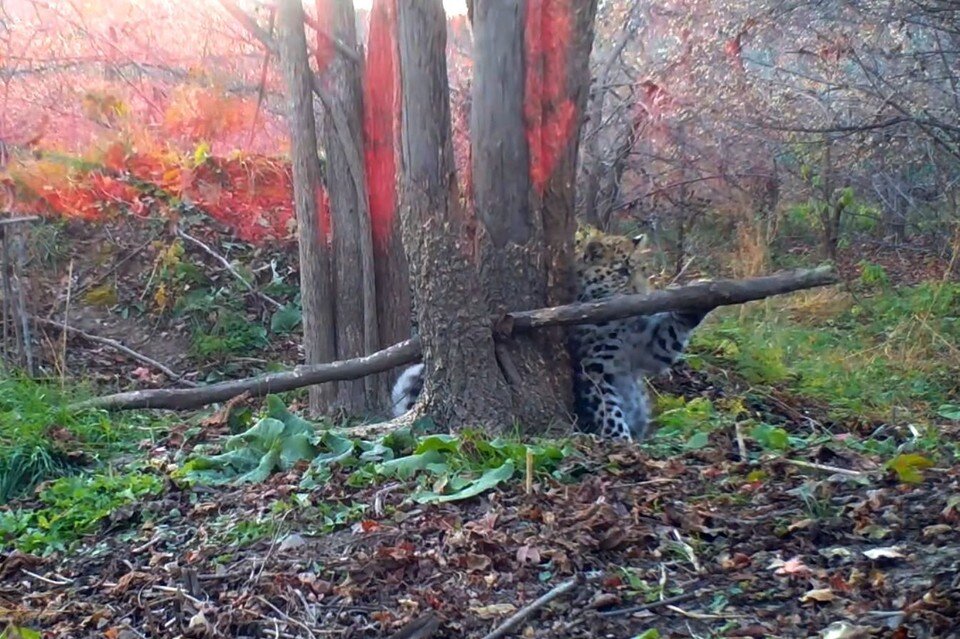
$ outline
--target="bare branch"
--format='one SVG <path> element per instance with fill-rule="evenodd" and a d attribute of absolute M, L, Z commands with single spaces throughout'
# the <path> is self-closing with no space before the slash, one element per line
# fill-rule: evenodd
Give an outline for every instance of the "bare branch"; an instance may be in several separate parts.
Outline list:
<path fill-rule="evenodd" d="M 70 326 L 63 322 L 54 321 L 36 316 L 31 316 L 32 321 L 52 327 L 65 332 L 79 336 L 88 341 L 104 345 L 120 352 L 148 366 L 155 368 L 165 374 L 169 379 L 177 381 L 184 385 L 194 387 L 198 386 L 193 382 L 185 379 L 179 374 L 163 364 L 136 351 L 124 345 L 119 341 L 91 334 L 79 329 Z"/>
<path fill-rule="evenodd" d="M 514 333 L 555 325 L 584 324 L 667 311 L 704 311 L 727 305 L 739 304 L 793 291 L 827 285 L 837 282 L 837 276 L 829 266 L 815 269 L 789 271 L 769 276 L 737 280 L 719 280 L 659 291 L 649 295 L 622 296 L 608 301 L 588 304 L 575 304 L 510 314 L 493 319 L 494 335 L 499 339 L 507 339 Z M 326 382 L 356 379 L 416 361 L 421 355 L 420 338 L 413 338 L 367 356 L 323 364 L 299 366 L 292 371 L 267 374 L 253 378 L 230 381 L 193 389 L 166 389 L 131 391 L 92 399 L 76 404 L 73 408 L 133 409 L 138 408 L 190 409 L 225 400 L 246 392 L 256 397 Z"/>

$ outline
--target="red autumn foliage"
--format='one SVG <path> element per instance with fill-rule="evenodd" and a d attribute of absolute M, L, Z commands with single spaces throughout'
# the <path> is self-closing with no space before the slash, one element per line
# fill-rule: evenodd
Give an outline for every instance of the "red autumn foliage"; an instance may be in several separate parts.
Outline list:
<path fill-rule="evenodd" d="M 123 209 L 137 215 L 168 214 L 170 198 L 191 203 L 235 230 L 239 238 L 252 242 L 287 239 L 293 230 L 292 177 L 287 161 L 260 155 L 238 155 L 228 158 L 208 157 L 197 163 L 191 158 L 140 154 L 126 151 L 118 144 L 110 147 L 104 155 L 102 164 L 89 168 L 71 169 L 52 161 L 42 160 L 22 163 L 6 182 L 16 194 L 20 211 L 96 221 Z"/>
<path fill-rule="evenodd" d="M 8 166 L 0 176 L 0 205 L 18 211 L 99 221 L 121 210 L 144 216 L 170 213 L 170 203 L 186 201 L 234 229 L 239 237 L 250 242 L 289 238 L 294 228 L 290 163 L 282 157 L 288 145 L 280 104 L 282 89 L 275 63 L 241 21 L 241 17 L 263 26 L 273 20 L 268 5 L 244 15 L 232 1 L 192 6 L 191 13 L 165 4 L 148 17 L 134 0 L 117 0 L 70 10 L 58 5 L 39 5 L 32 11 L 16 9 L 15 28 L 2 54 L 25 60 L 11 80 L 0 113 L 0 143 L 10 149 Z M 576 124 L 575 107 L 567 95 L 566 70 L 573 0 L 530 0 L 525 22 L 527 74 L 524 105 L 530 149 L 530 175 L 535 188 L 542 191 Z M 396 189 L 399 95 L 395 0 L 376 0 L 369 18 L 364 84 L 364 150 L 374 242 L 381 247 L 388 240 L 398 205 Z M 465 15 L 451 18 L 448 48 L 454 151 L 462 192 L 470 194 L 470 31 Z M 331 35 L 333 0 L 316 0 L 308 20 L 313 61 L 321 72 L 337 53 Z M 317 194 L 321 233 L 330 240 L 329 202 L 323 191 Z M 52 29 L 64 36 L 37 47 L 37 34 Z M 51 73 L 64 60 L 83 60 Z M 226 150 L 245 148 L 245 154 L 226 154 Z"/>

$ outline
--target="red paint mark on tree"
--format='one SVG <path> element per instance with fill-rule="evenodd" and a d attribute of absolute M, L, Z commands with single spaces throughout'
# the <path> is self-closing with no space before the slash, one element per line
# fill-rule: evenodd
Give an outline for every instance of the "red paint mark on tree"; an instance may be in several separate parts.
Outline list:
<path fill-rule="evenodd" d="M 332 233 L 329 197 L 322 185 L 317 185 L 315 193 L 316 211 L 318 218 L 318 231 L 321 241 L 328 246 L 332 244 Z"/>
<path fill-rule="evenodd" d="M 306 19 L 307 24 L 314 28 L 316 35 L 316 43 L 315 58 L 318 72 L 323 73 L 332 60 L 335 49 L 333 40 L 331 36 L 334 22 L 333 17 L 333 0 L 316 0 L 316 20 Z"/>
<path fill-rule="evenodd" d="M 538 193 L 542 192 L 557 163 L 568 144 L 576 122 L 576 106 L 567 94 L 567 63 L 572 31 L 572 0 L 528 0 L 525 21 L 525 56 L 526 66 L 524 111 L 530 156 L 530 178 Z"/>
<path fill-rule="evenodd" d="M 368 185 L 368 195 L 373 239 L 376 247 L 385 247 L 389 241 L 397 208 L 396 181 L 397 162 L 395 144 L 399 122 L 399 92 L 396 29 L 396 0 L 377 0 L 371 9 L 367 50 L 366 73 L 364 79 L 364 152 Z"/>

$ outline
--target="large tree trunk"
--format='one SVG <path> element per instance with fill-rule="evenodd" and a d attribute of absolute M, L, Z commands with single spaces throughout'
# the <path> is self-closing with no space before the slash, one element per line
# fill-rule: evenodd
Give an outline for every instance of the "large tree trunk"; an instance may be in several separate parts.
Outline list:
<path fill-rule="evenodd" d="M 278 49 L 289 101 L 288 105 L 295 206 L 298 226 L 304 352 L 307 365 L 336 360 L 333 307 L 333 291 L 330 267 L 330 254 L 325 231 L 319 217 L 321 209 L 318 199 L 322 192 L 313 105 L 312 74 L 309 66 L 301 0 L 281 0 L 278 4 Z M 310 388 L 309 399 L 310 411 L 315 414 L 325 411 L 336 397 L 336 383 Z"/>
<path fill-rule="evenodd" d="M 427 376 L 420 408 L 449 429 L 478 425 L 497 430 L 510 423 L 512 415 L 509 391 L 494 357 L 494 341 L 489 328 L 488 306 L 464 239 L 465 218 L 458 199 L 454 169 L 445 51 L 446 23 L 441 0 L 398 0 L 398 32 L 402 94 L 401 157 L 401 219 L 403 242 L 410 267 Z"/>
<path fill-rule="evenodd" d="M 322 79 L 329 96 L 323 119 L 323 140 L 327 158 L 327 189 L 329 194 L 333 237 L 335 284 L 336 334 L 338 359 L 348 359 L 376 351 L 380 346 L 377 316 L 373 245 L 367 195 L 365 168 L 363 163 L 361 69 L 359 57 L 352 59 L 338 52 L 331 56 Z M 331 4 L 325 12 L 329 17 L 330 24 L 324 25 L 337 40 L 350 50 L 357 51 L 356 23 L 352 0 L 323 0 Z M 351 414 L 363 414 L 378 395 L 384 394 L 377 388 L 378 376 L 367 379 L 340 383 L 338 401 L 341 409 Z"/>
<path fill-rule="evenodd" d="M 576 151 L 589 76 L 588 63 L 596 1 L 570 3 L 553 0 L 476 0 L 473 5 L 475 43 L 473 97 L 471 116 L 472 164 L 475 206 L 481 223 L 480 275 L 492 313 L 567 303 L 571 298 L 571 245 L 574 228 L 574 192 Z M 540 430 L 559 420 L 569 421 L 571 368 L 561 328 L 519 337 L 497 349 L 498 361 L 512 389 L 514 418 L 525 426 Z"/>

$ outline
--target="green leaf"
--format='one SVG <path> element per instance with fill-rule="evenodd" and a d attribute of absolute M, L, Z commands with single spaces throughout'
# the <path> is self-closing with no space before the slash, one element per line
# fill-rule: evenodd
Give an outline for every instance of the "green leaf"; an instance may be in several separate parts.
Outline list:
<path fill-rule="evenodd" d="M 660 639 L 660 633 L 656 628 L 647 630 L 640 634 L 633 637 L 633 639 Z"/>
<path fill-rule="evenodd" d="M 845 208 L 849 207 L 853 203 L 854 199 L 854 192 L 852 187 L 845 187 L 841 192 L 839 199 L 839 203 Z"/>
<path fill-rule="evenodd" d="M 270 328 L 272 332 L 279 334 L 289 333 L 294 331 L 302 322 L 302 310 L 292 304 L 288 304 L 274 312 L 271 318 Z"/>
<path fill-rule="evenodd" d="M 512 460 L 507 460 L 499 467 L 487 470 L 478 478 L 457 489 L 451 493 L 444 494 L 428 491 L 421 491 L 412 495 L 412 499 L 418 503 L 441 503 L 466 499 L 476 496 L 494 488 L 502 482 L 510 479 L 514 472 L 514 464 Z"/>
<path fill-rule="evenodd" d="M 943 404 L 938 408 L 937 413 L 940 417 L 956 421 L 960 420 L 960 404 Z"/>
<path fill-rule="evenodd" d="M 790 446 L 789 435 L 786 430 L 766 424 L 758 424 L 751 432 L 751 436 L 763 447 L 769 449 L 784 450 Z"/>
<path fill-rule="evenodd" d="M 697 450 L 706 447 L 709 443 L 709 433 L 704 431 L 698 431 L 689 438 L 684 445 L 684 448 L 690 450 Z"/>
<path fill-rule="evenodd" d="M 209 143 L 205 142 L 200 142 L 196 148 L 193 155 L 194 166 L 198 166 L 204 163 L 209 157 L 211 153 L 211 149 Z"/>
<path fill-rule="evenodd" d="M 442 464 L 442 470 L 446 470 L 444 463 L 444 457 L 438 450 L 428 450 L 428 451 L 391 460 L 375 466 L 377 472 L 389 477 L 396 477 L 400 479 L 410 479 L 416 472 L 429 469 L 438 470 Z"/>
<path fill-rule="evenodd" d="M 267 395 L 266 400 L 268 411 L 268 416 L 281 421 L 290 429 L 290 433 L 302 432 L 307 433 L 314 433 L 316 429 L 315 425 L 311 422 L 291 412 L 277 395 Z"/>
<path fill-rule="evenodd" d="M 0 639 L 42 639 L 42 634 L 38 631 L 23 627 L 10 624 L 0 635 Z"/>
<path fill-rule="evenodd" d="M 886 467 L 896 473 L 901 482 L 911 484 L 917 484 L 922 482 L 923 478 L 922 470 L 933 467 L 933 462 L 922 455 L 914 453 L 905 453 L 897 456 L 887 463 Z"/>
<path fill-rule="evenodd" d="M 460 445 L 460 441 L 457 436 L 446 434 L 437 434 L 422 438 L 415 449 L 415 453 L 421 453 L 429 451 L 438 451 L 455 453 L 459 451 Z"/>
<path fill-rule="evenodd" d="M 349 439 L 331 432 L 325 432 L 320 436 L 319 447 L 328 449 L 330 452 L 317 454 L 313 461 L 313 465 L 328 465 L 337 462 L 341 462 L 348 457 L 353 452 L 355 445 L 353 441 Z"/>

